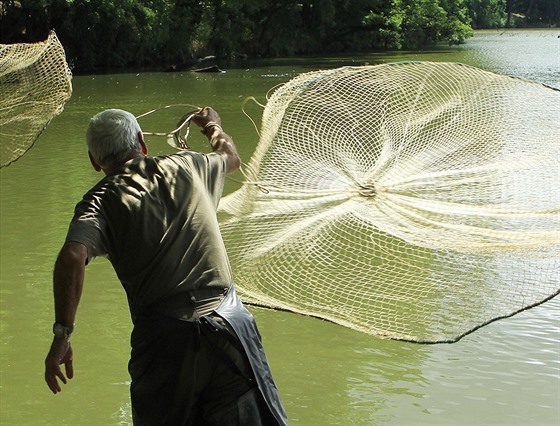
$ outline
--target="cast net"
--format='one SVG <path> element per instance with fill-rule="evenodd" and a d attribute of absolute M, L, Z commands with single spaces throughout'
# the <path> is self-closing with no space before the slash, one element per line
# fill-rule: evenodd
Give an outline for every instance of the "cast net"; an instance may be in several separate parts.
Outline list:
<path fill-rule="evenodd" d="M 483 325 L 539 304 L 559 293 L 560 239 L 560 177 L 559 173 L 560 93 L 550 87 L 453 63 L 401 63 L 313 72 L 300 75 L 274 91 L 264 110 L 259 144 L 245 171 L 249 181 L 221 201 L 220 222 L 240 295 L 246 302 L 318 317 L 377 336 L 425 343 L 452 342 Z"/>
<path fill-rule="evenodd" d="M 71 77 L 71 72 L 66 62 L 64 49 L 53 31 L 46 41 L 32 44 L 0 44 L 0 167 L 5 167 L 19 158 L 28 151 L 52 119 L 63 110 L 64 103 L 70 98 L 72 92 Z"/>

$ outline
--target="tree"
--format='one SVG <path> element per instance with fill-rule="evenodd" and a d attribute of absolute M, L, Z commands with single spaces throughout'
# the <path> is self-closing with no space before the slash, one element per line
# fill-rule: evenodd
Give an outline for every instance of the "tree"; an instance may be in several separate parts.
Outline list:
<path fill-rule="evenodd" d="M 541 0 L 537 1 L 533 0 L 527 0 L 522 2 L 521 6 L 525 16 L 525 25 L 548 26 L 556 26 L 560 21 L 560 1 L 556 0 Z"/>
<path fill-rule="evenodd" d="M 499 28 L 504 27 L 506 20 L 506 5 L 504 0 L 467 0 L 466 3 L 469 11 L 469 15 L 474 29 L 483 28 Z"/>
<path fill-rule="evenodd" d="M 8 0 L 1 3 L 0 7 L 2 20 L 0 24 L 2 40 L 9 43 L 26 42 L 32 42 L 40 39 L 44 39 L 43 34 L 48 34 L 49 30 L 49 24 L 46 11 L 46 1 L 42 0 L 22 0 L 18 1 Z"/>
<path fill-rule="evenodd" d="M 418 48 L 443 41 L 460 43 L 473 34 L 471 24 L 476 28 L 489 28 L 523 25 L 556 25 L 560 23 L 560 1 L 555 0 L 231 0 L 5 0 L 0 3 L 0 35 L 2 43 L 32 42 L 46 39 L 49 31 L 54 28 L 65 48 L 69 61 L 76 71 L 80 72 L 132 67 L 156 66 L 161 69 L 185 62 L 197 56 L 215 55 L 222 59 L 238 56 L 287 56 L 297 54 L 360 51 L 382 48 Z"/>
<path fill-rule="evenodd" d="M 389 8 L 378 12 L 371 12 L 365 19 L 370 25 L 376 22 L 380 26 L 379 33 L 384 40 L 386 47 L 401 48 L 418 48 L 445 40 L 451 43 L 460 43 L 473 34 L 470 24 L 470 20 L 464 1 L 460 0 L 455 1 L 449 0 L 391 0 Z"/>
<path fill-rule="evenodd" d="M 457 44 L 464 43 L 466 39 L 472 37 L 474 33 L 471 26 L 471 21 L 465 0 L 440 0 L 439 3 L 446 13 L 446 18 L 442 24 L 442 28 L 439 40 L 446 40 L 451 44 Z"/>

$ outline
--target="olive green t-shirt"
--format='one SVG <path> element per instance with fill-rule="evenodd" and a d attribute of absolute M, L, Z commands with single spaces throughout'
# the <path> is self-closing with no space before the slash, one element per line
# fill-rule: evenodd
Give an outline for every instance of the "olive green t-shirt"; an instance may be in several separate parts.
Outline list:
<path fill-rule="evenodd" d="M 205 288 L 225 289 L 231 285 L 233 278 L 217 220 L 216 211 L 222 192 L 226 171 L 226 157 L 218 153 L 204 154 L 186 151 L 180 153 L 158 157 L 141 157 L 129 161 L 115 174 L 107 176 L 91 189 L 77 205 L 69 229 L 66 240 L 82 243 L 87 247 L 89 261 L 98 256 L 107 257 L 111 262 L 127 294 L 132 314 L 148 307 L 174 300 L 190 291 Z M 180 317 L 183 313 L 174 311 L 173 315 Z"/>

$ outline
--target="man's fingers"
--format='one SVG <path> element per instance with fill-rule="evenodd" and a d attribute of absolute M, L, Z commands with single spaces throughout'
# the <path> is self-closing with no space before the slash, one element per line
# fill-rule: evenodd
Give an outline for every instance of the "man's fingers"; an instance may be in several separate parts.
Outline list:
<path fill-rule="evenodd" d="M 56 379 L 57 378 L 51 378 L 47 383 L 48 386 L 55 395 L 61 391 L 61 388 Z"/>
<path fill-rule="evenodd" d="M 53 394 L 56 394 L 62 390 L 58 384 L 58 383 L 47 380 L 47 384 L 50 390 L 51 390 Z"/>
<path fill-rule="evenodd" d="M 193 122 L 201 127 L 210 121 L 215 121 L 220 125 L 220 118 L 217 112 L 213 108 L 206 106 L 208 107 L 201 108 L 193 117 Z"/>
<path fill-rule="evenodd" d="M 66 383 L 66 379 L 60 370 L 59 368 L 55 369 L 54 373 L 49 371 L 48 369 L 46 373 L 45 374 L 45 380 L 48 386 L 54 394 L 55 394 L 61 391 L 61 388 L 59 383 L 56 377 L 60 378 L 63 383 Z"/>
<path fill-rule="evenodd" d="M 73 377 L 73 360 L 71 359 L 65 363 L 65 369 L 66 375 L 68 379 L 72 379 Z"/>
<path fill-rule="evenodd" d="M 56 371 L 56 377 L 58 377 L 65 385 L 67 382 L 67 381 L 66 377 L 60 368 Z"/>

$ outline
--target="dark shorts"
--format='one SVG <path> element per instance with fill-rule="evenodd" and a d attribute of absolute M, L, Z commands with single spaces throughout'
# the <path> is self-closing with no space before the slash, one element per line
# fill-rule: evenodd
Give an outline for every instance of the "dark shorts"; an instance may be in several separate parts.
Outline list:
<path fill-rule="evenodd" d="M 137 318 L 131 341 L 132 349 L 129 371 L 132 379 L 131 394 L 133 421 L 135 425 L 212 426 L 266 426 L 276 424 L 257 386 L 247 358 L 236 336 L 226 323 L 218 315 L 204 317 L 192 322 L 183 321 L 163 316 L 142 316 Z"/>

